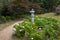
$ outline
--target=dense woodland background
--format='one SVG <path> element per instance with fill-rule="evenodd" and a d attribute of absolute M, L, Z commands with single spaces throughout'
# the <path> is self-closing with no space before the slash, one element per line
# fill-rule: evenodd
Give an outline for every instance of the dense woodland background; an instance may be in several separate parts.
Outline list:
<path fill-rule="evenodd" d="M 51 12 L 55 11 L 55 8 L 60 5 L 60 0 L 0 0 L 0 21 L 4 21 L 4 22 L 8 19 L 9 20 L 17 18 L 20 18 L 21 15 L 24 14 L 22 15 L 27 14 L 31 14 L 29 12 L 33 7 L 35 9 L 36 13 L 41 14 L 47 12 Z"/>

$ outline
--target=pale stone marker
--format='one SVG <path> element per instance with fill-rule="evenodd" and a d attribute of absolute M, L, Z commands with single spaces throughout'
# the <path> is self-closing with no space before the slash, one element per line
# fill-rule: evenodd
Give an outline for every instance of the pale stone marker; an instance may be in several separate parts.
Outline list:
<path fill-rule="evenodd" d="M 32 19 L 32 23 L 34 23 L 34 14 L 35 12 L 33 8 L 30 12 L 31 14 Z"/>

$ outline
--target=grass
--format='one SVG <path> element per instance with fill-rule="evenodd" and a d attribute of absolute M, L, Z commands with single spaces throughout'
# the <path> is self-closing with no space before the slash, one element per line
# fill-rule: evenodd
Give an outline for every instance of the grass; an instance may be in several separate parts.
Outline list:
<path fill-rule="evenodd" d="M 60 15 L 55 15 L 55 13 L 47 13 L 45 14 L 41 14 L 40 16 L 44 17 L 48 17 L 53 18 L 59 21 L 60 21 Z"/>

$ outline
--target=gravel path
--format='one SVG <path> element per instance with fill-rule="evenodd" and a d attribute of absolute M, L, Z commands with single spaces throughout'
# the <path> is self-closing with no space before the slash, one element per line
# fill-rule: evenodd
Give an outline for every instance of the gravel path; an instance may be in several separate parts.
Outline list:
<path fill-rule="evenodd" d="M 0 40 L 20 40 L 16 37 L 12 35 L 14 34 L 13 27 L 14 25 L 19 23 L 23 21 L 18 21 L 20 22 L 17 22 L 12 25 L 11 25 L 3 30 L 1 31 L 0 32 Z"/>

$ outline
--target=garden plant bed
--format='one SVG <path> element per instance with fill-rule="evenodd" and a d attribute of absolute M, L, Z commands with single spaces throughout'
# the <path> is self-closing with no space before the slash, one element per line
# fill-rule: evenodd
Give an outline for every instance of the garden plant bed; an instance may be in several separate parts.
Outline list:
<path fill-rule="evenodd" d="M 21 23 L 17 25 L 14 26 L 14 30 L 15 30 L 17 36 L 22 40 L 60 40 L 60 29 L 59 31 L 60 26 L 60 22 L 56 20 L 51 18 L 47 18 L 38 16 L 35 16 L 35 21 L 36 22 L 32 23 L 30 18 L 28 18 Z"/>

